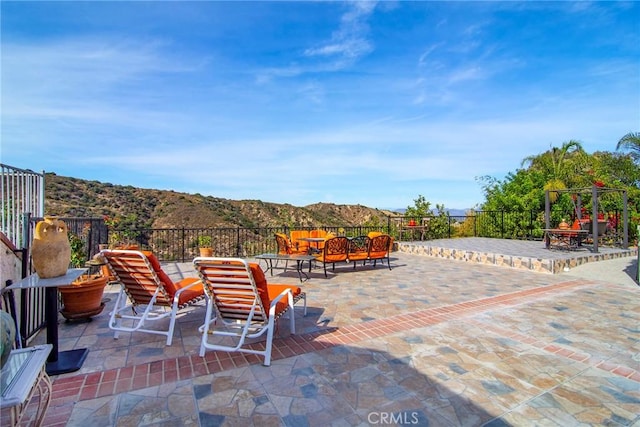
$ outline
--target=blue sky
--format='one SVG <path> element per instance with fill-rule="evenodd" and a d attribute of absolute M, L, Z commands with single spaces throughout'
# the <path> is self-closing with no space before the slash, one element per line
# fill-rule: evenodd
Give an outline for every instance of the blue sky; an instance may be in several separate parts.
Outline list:
<path fill-rule="evenodd" d="M 487 175 L 500 179 L 519 168 L 523 159 L 572 139 L 580 141 L 587 152 L 612 151 L 625 133 L 640 131 L 640 2 L 265 2 L 13 2 L 1 1 L 1 162 L 10 166 L 111 183 L 202 194 L 231 199 L 253 199 L 302 206 L 320 201 L 383 208 L 406 208 L 420 195 L 447 208 L 470 208 L 484 201 L 477 177 Z"/>

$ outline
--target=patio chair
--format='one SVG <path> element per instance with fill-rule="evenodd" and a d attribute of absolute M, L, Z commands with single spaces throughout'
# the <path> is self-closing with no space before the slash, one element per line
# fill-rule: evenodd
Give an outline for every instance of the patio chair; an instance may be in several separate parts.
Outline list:
<path fill-rule="evenodd" d="M 384 234 L 380 234 L 375 236 L 370 239 L 369 249 L 368 260 L 373 260 L 374 266 L 376 266 L 377 260 L 381 260 L 381 264 L 386 259 L 388 266 L 391 271 L 390 260 L 390 252 L 392 248 L 393 243 L 393 239 L 388 235 Z"/>
<path fill-rule="evenodd" d="M 137 331 L 167 336 L 166 345 L 171 345 L 178 311 L 196 303 L 204 298 L 204 291 L 201 281 L 197 278 L 186 278 L 174 283 L 162 269 L 157 259 L 153 253 L 147 251 L 125 250 L 104 250 L 100 252 L 106 260 L 112 275 L 121 287 L 113 310 L 110 314 L 109 328 L 115 331 L 114 338 L 119 338 L 119 332 L 132 332 Z M 158 321 L 169 316 L 169 324 L 168 329 L 146 329 L 148 323 Z M 122 320 L 130 321 L 125 325 Z"/>
<path fill-rule="evenodd" d="M 353 263 L 353 268 L 356 268 L 357 261 L 362 261 L 364 266 L 369 256 L 370 238 L 364 235 L 354 237 L 349 240 L 349 245 L 348 260 Z"/>
<path fill-rule="evenodd" d="M 318 254 L 316 261 L 323 263 L 325 277 L 327 277 L 327 264 L 332 264 L 332 270 L 335 271 L 335 264 L 338 262 L 346 262 L 348 259 L 349 241 L 346 237 L 340 236 L 333 237 L 326 240 L 323 251 Z"/>
<path fill-rule="evenodd" d="M 264 366 L 270 366 L 273 336 L 276 322 L 283 314 L 288 314 L 291 334 L 295 333 L 294 304 L 302 299 L 304 303 L 304 315 L 306 315 L 306 295 L 298 286 L 279 284 L 267 284 L 264 274 L 258 265 L 239 258 L 207 258 L 199 257 L 192 260 L 204 285 L 207 301 L 204 325 L 200 329 L 202 336 L 199 354 L 202 358 L 207 350 L 217 350 L 229 352 L 243 352 L 264 356 Z M 246 340 L 260 337 L 266 333 L 266 346 L 262 350 L 256 345 L 245 344 Z M 229 344 L 222 340 L 215 343 L 208 340 L 209 336 L 230 337 L 233 342 Z"/>
<path fill-rule="evenodd" d="M 303 238 L 309 238 L 310 234 L 308 230 L 292 230 L 290 233 L 291 238 L 290 239 L 292 245 L 292 249 L 295 253 L 304 254 L 308 254 L 310 245 L 308 241 L 297 240 Z"/>
<path fill-rule="evenodd" d="M 278 249 L 278 254 L 298 255 L 306 255 L 308 252 L 308 247 L 301 249 L 297 248 L 292 244 L 290 240 L 285 234 L 281 233 L 275 233 L 275 238 L 277 243 Z"/>

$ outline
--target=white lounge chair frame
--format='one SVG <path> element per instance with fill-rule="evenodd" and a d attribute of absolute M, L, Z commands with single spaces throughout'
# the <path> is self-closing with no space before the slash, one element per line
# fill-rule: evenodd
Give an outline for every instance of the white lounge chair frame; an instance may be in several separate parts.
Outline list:
<path fill-rule="evenodd" d="M 189 301 L 187 305 L 179 306 L 179 300 L 181 293 L 199 284 L 199 280 L 178 290 L 172 298 L 168 293 L 145 254 L 139 251 L 129 250 L 104 250 L 100 252 L 107 258 L 109 269 L 121 286 L 113 309 L 110 314 L 109 328 L 115 331 L 114 338 L 118 340 L 120 332 L 132 332 L 136 331 L 167 336 L 166 345 L 170 346 L 172 342 L 178 310 L 197 301 L 197 299 Z M 170 318 L 168 329 L 150 329 L 145 327 L 147 323 L 155 322 L 168 317 Z M 133 326 L 126 326 L 122 324 L 123 320 L 129 320 L 133 322 Z M 142 313 L 137 312 L 142 308 Z"/>
<path fill-rule="evenodd" d="M 286 289 L 272 301 L 269 307 L 264 307 L 261 299 L 249 264 L 246 260 L 238 258 L 211 258 L 199 257 L 192 260 L 204 285 L 207 302 L 204 325 L 200 329 L 202 335 L 199 355 L 204 357 L 206 350 L 216 350 L 228 352 L 243 352 L 264 356 L 264 365 L 269 366 L 271 362 L 272 345 L 275 323 L 278 318 L 286 313 L 289 317 L 290 333 L 295 334 L 295 325 L 294 304 L 302 298 L 304 302 L 304 312 L 306 316 L 306 296 L 303 292 L 294 297 L 290 289 Z M 245 346 L 245 340 L 259 337 L 267 333 L 265 348 L 261 350 Z M 209 336 L 233 337 L 236 345 L 226 345 L 209 341 Z M 276 304 L 286 298 L 288 308 L 276 314 Z M 219 329 L 214 326 L 219 320 L 221 324 Z"/>

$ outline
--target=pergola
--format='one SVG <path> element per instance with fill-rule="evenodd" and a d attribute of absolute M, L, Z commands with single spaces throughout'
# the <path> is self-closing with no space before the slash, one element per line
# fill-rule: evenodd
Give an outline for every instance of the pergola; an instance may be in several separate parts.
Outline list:
<path fill-rule="evenodd" d="M 624 189 L 610 188 L 593 185 L 592 187 L 560 190 L 545 190 L 545 224 L 547 229 L 551 228 L 550 219 L 550 192 L 563 193 L 567 193 L 575 195 L 576 211 L 577 218 L 581 220 L 582 194 L 591 194 L 592 203 L 591 228 L 593 239 L 593 251 L 598 253 L 598 211 L 599 197 L 601 194 L 615 192 L 622 194 L 623 202 L 623 248 L 628 250 L 628 200 L 627 191 Z"/>

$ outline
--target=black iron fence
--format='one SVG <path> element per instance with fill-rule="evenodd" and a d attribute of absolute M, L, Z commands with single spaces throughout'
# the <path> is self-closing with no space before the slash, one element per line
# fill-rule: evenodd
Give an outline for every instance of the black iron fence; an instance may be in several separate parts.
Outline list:
<path fill-rule="evenodd" d="M 80 236 L 84 243 L 81 249 L 87 260 L 100 251 L 100 246 L 110 244 L 135 245 L 142 249 L 154 251 L 161 261 L 188 262 L 199 254 L 199 242 L 203 236 L 209 237 L 215 255 L 220 256 L 248 257 L 267 252 L 275 252 L 277 248 L 274 233 L 290 234 L 291 227 L 265 227 L 169 228 L 148 228 L 119 230 L 107 226 L 102 218 L 61 218 L 66 222 L 70 232 Z M 397 241 L 429 240 L 446 238 L 469 237 L 481 237 L 528 240 L 541 240 L 544 235 L 544 213 L 529 211 L 471 211 L 466 215 L 437 215 L 421 218 L 402 216 L 388 217 L 385 224 L 365 226 L 350 226 L 292 227 L 297 229 L 308 230 L 320 228 L 337 235 L 353 236 L 364 235 L 371 231 L 381 231 L 389 234 Z M 615 245 L 620 239 L 618 226 L 610 236 L 610 243 Z M 126 236 L 123 240 L 115 241 L 116 236 Z"/>

